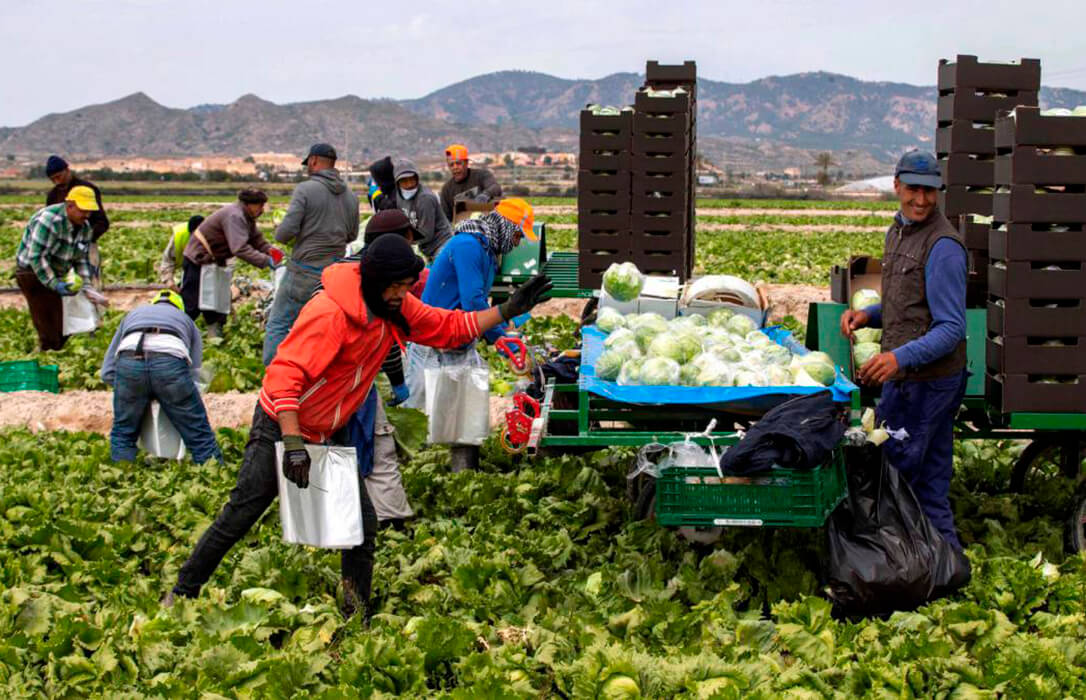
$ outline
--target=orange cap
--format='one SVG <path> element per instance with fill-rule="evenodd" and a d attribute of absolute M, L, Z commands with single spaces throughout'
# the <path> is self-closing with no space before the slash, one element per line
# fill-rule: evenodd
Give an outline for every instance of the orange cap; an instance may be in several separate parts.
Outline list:
<path fill-rule="evenodd" d="M 532 206 L 522 198 L 510 198 L 499 201 L 495 207 L 495 211 L 499 213 L 504 217 L 519 226 L 526 237 L 533 242 L 538 240 L 534 230 L 534 212 Z"/>
<path fill-rule="evenodd" d="M 459 144 L 452 144 L 445 151 L 446 160 L 455 162 L 468 160 L 468 150 L 466 146 Z"/>

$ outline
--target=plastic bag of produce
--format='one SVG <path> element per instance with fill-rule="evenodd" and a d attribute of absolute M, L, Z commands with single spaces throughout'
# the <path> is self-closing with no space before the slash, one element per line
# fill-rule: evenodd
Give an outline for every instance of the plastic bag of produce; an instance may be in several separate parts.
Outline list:
<path fill-rule="evenodd" d="M 867 342 L 862 343 L 856 343 L 853 348 L 853 354 L 856 367 L 859 368 L 863 366 L 882 351 L 879 343 Z"/>
<path fill-rule="evenodd" d="M 864 288 L 854 292 L 851 298 L 851 309 L 855 311 L 860 311 L 870 306 L 881 303 L 881 296 L 876 290 Z"/>
<path fill-rule="evenodd" d="M 94 331 L 101 325 L 98 310 L 85 291 L 81 291 L 74 295 L 61 297 L 62 309 L 62 334 L 66 336 L 81 333 L 89 333 Z"/>
<path fill-rule="evenodd" d="M 332 549 L 347 549 L 362 544 L 363 538 L 358 461 L 355 447 L 329 446 L 306 444 L 311 460 L 309 487 L 302 489 L 286 479 L 282 469 L 283 443 L 276 442 L 277 472 L 283 540 L 289 543 Z"/>
<path fill-rule="evenodd" d="M 231 288 L 233 271 L 231 267 L 208 264 L 200 267 L 200 277 L 198 301 L 198 308 L 203 311 L 210 311 L 223 314 L 229 314 L 231 305 Z"/>
<path fill-rule="evenodd" d="M 152 400 L 149 405 L 142 419 L 139 442 L 146 451 L 155 457 L 168 459 L 179 460 L 183 459 L 186 453 L 186 447 L 180 434 L 162 409 L 158 401 Z"/>
<path fill-rule="evenodd" d="M 604 273 L 603 278 L 603 290 L 614 299 L 621 302 L 631 301 L 639 296 L 644 286 L 644 277 L 638 269 L 636 265 L 630 262 L 612 263 Z"/>
<path fill-rule="evenodd" d="M 623 365 L 630 356 L 629 354 L 624 354 L 620 349 L 616 349 L 604 351 L 598 358 L 595 365 L 595 375 L 600 379 L 611 381 L 617 380 Z"/>
<path fill-rule="evenodd" d="M 874 328 L 860 328 L 853 331 L 853 337 L 856 343 L 880 343 L 882 338 L 882 329 Z"/>
<path fill-rule="evenodd" d="M 848 497 L 831 515 L 828 532 L 830 554 L 829 571 L 829 593 L 837 616 L 885 615 L 897 610 L 912 610 L 936 598 L 947 595 L 967 584 L 972 574 L 968 559 L 946 542 L 924 513 L 911 488 L 885 458 L 881 447 L 869 445 L 848 450 Z"/>
<path fill-rule="evenodd" d="M 661 357 L 650 357 L 641 364 L 638 375 L 640 384 L 652 386 L 676 386 L 680 384 L 680 366 L 676 361 Z"/>
<path fill-rule="evenodd" d="M 620 328 L 624 328 L 626 324 L 625 317 L 618 311 L 610 307 L 602 307 L 597 314 L 596 325 L 602 331 L 609 334 Z"/>

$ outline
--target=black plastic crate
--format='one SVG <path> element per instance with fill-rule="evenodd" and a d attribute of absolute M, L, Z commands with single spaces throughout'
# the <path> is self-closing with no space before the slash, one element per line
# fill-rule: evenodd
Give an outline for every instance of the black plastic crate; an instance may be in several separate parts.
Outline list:
<path fill-rule="evenodd" d="M 974 126 L 973 122 L 962 120 L 952 122 L 950 125 L 939 126 L 936 130 L 936 150 L 939 157 L 953 153 L 965 153 L 981 155 L 994 156 L 995 152 L 995 129 L 989 126 Z"/>
<path fill-rule="evenodd" d="M 633 133 L 642 134 L 670 135 L 688 134 L 693 135 L 693 122 L 688 114 L 652 114 L 637 112 L 633 118 Z"/>
<path fill-rule="evenodd" d="M 577 206 L 579 212 L 590 212 L 594 210 L 629 211 L 631 199 L 629 190 L 621 192 L 604 192 L 578 191 Z"/>
<path fill-rule="evenodd" d="M 601 287 L 603 274 L 611 264 L 626 262 L 629 258 L 629 254 L 625 253 L 618 255 L 603 252 L 597 253 L 581 249 L 578 259 L 578 286 L 583 289 L 597 289 Z"/>
<path fill-rule="evenodd" d="M 630 171 L 603 172 L 580 169 L 577 176 L 577 185 L 578 199 L 585 194 L 624 194 L 630 192 L 631 180 L 631 175 Z"/>
<path fill-rule="evenodd" d="M 578 212 L 578 230 L 584 230 L 606 232 L 613 231 L 617 232 L 630 230 L 631 222 L 630 213 L 626 211 L 608 213 L 602 212 L 588 212 L 582 213 Z"/>
<path fill-rule="evenodd" d="M 973 88 L 964 88 L 938 97 L 937 108 L 937 120 L 939 124 L 946 124 L 956 120 L 964 120 L 994 124 L 1000 111 L 1008 111 L 1020 105 L 1034 106 L 1038 104 L 1038 91 L 1011 91 L 995 94 L 978 94 Z"/>
<path fill-rule="evenodd" d="M 580 112 L 580 134 L 588 133 L 596 135 L 627 135 L 632 133 L 633 115 L 633 110 L 623 110 L 617 115 L 605 115 L 595 114 L 591 110 L 585 109 Z"/>
<path fill-rule="evenodd" d="M 629 151 L 632 143 L 632 133 L 629 129 L 619 133 L 610 133 L 586 131 L 581 131 L 579 139 L 579 148 L 582 153 L 595 150 L 616 151 Z"/>
<path fill-rule="evenodd" d="M 1043 375 L 1009 374 L 994 376 L 989 373 L 986 377 L 986 393 L 991 404 L 1003 413 L 1020 412 L 1086 412 L 1086 375 L 1063 377 L 1053 377 L 1049 374 Z M 1073 379 L 1078 383 L 1061 383 L 1065 380 Z M 1046 383 L 1050 381 L 1056 381 L 1059 383 Z"/>
<path fill-rule="evenodd" d="M 1047 262 L 1008 261 L 1000 264 L 993 263 L 989 266 L 988 277 L 989 293 L 997 297 L 1006 298 L 1074 298 L 1082 295 L 1086 287 L 1086 263 L 1078 263 L 1076 268 L 1073 263 L 1061 263 L 1064 267 L 1057 269 L 1044 269 L 1052 265 Z"/>
<path fill-rule="evenodd" d="M 978 192 L 973 188 L 962 185 L 952 185 L 937 193 L 937 202 L 940 209 L 947 218 L 953 220 L 962 215 L 969 214 L 983 215 L 987 216 L 992 214 L 992 203 L 993 193 Z"/>
<path fill-rule="evenodd" d="M 690 170 L 686 170 L 668 174 L 650 175 L 640 172 L 634 172 L 631 179 L 630 189 L 634 197 L 658 192 L 665 193 L 675 193 L 693 191 L 693 178 Z"/>
<path fill-rule="evenodd" d="M 691 152 L 692 142 L 689 132 L 669 135 L 657 135 L 635 132 L 632 139 L 631 150 L 634 154 L 653 155 L 657 154 L 685 156 Z"/>
<path fill-rule="evenodd" d="M 1077 147 L 1086 147 L 1086 117 L 1064 116 L 1042 116 L 1039 107 L 1020 107 L 1015 110 L 1015 116 L 1003 115 L 995 122 L 995 143 L 998 148 L 1005 149 L 1026 145 L 1052 147 L 1064 146 Z"/>
<path fill-rule="evenodd" d="M 689 171 L 691 156 L 688 152 L 669 155 L 648 155 L 634 152 L 631 159 L 631 170 L 636 174 L 641 174 L 667 176 Z"/>
<path fill-rule="evenodd" d="M 990 228 L 988 234 L 990 258 L 998 260 L 1036 262 L 1086 261 L 1086 233 L 1081 225 L 1075 230 L 1065 231 L 1037 230 L 1048 225 L 1016 224 L 1006 224 L 1004 228 Z"/>
<path fill-rule="evenodd" d="M 953 62 L 948 59 L 940 59 L 938 69 L 938 90 L 943 91 L 970 88 L 991 91 L 1012 90 L 1039 91 L 1041 79 L 1040 59 L 1021 58 L 1016 64 L 979 62 L 976 56 L 959 54 Z"/>
<path fill-rule="evenodd" d="M 696 62 L 688 59 L 681 64 L 662 64 L 655 60 L 648 60 L 646 64 L 645 79 L 647 85 L 654 85 L 663 83 L 670 84 L 682 84 L 695 83 L 697 78 Z"/>
<path fill-rule="evenodd" d="M 943 178 L 943 183 L 948 186 L 955 185 L 990 187 L 994 186 L 994 161 L 990 158 L 981 159 L 966 153 L 951 153 L 946 157 L 939 160 L 940 168 Z"/>
<path fill-rule="evenodd" d="M 992 214 L 995 220 L 1002 222 L 1017 223 L 1027 223 L 1080 224 L 1086 221 L 1086 193 L 1060 193 L 1050 192 L 1038 193 L 1032 185 L 1012 185 L 1009 192 L 996 192 L 993 197 Z"/>
<path fill-rule="evenodd" d="M 1039 185 L 1086 185 L 1086 155 L 1057 155 L 1041 153 L 1038 146 L 1017 146 L 1008 152 L 997 155 L 994 162 L 994 184 L 1009 186 L 1016 184 Z"/>
<path fill-rule="evenodd" d="M 632 160 L 632 153 L 628 150 L 621 151 L 580 151 L 578 166 L 582 169 L 598 172 L 618 172 L 631 170 Z"/>
<path fill-rule="evenodd" d="M 675 115 L 685 114 L 690 116 L 693 112 L 692 107 L 693 102 L 691 92 L 686 92 L 670 97 L 650 97 L 646 89 L 641 89 L 636 93 L 634 101 L 634 108 L 636 112 L 650 114 Z"/>
<path fill-rule="evenodd" d="M 967 249 L 983 250 L 987 250 L 989 246 L 989 240 L 990 224 L 975 221 L 976 216 L 970 215 L 963 215 L 955 219 L 951 217 L 951 224 L 957 221 L 960 234 Z"/>
<path fill-rule="evenodd" d="M 602 232 L 580 229 L 578 237 L 578 248 L 582 253 L 601 254 L 607 254 L 621 257 L 630 255 L 632 245 L 632 238 L 628 230 L 620 232 Z"/>
<path fill-rule="evenodd" d="M 989 370 L 999 374 L 1050 374 L 1071 375 L 1086 374 L 1086 337 L 1015 336 L 1011 337 L 996 336 L 987 338 L 986 347 L 986 364 Z M 1053 346 L 1049 343 L 1062 343 Z"/>
<path fill-rule="evenodd" d="M 1074 336 L 1086 336 L 1086 289 L 1080 297 L 1068 299 L 1034 298 L 991 298 L 987 303 L 987 326 L 990 333 L 1007 337 L 1048 336 L 1064 333 Z"/>

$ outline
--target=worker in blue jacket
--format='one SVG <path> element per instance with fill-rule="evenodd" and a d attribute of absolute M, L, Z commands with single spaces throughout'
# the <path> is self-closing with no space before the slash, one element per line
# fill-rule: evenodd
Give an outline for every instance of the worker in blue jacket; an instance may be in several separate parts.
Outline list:
<path fill-rule="evenodd" d="M 883 328 L 882 351 L 857 370 L 860 381 L 868 385 L 883 385 L 876 418 L 892 429 L 905 428 L 909 437 L 885 443 L 886 457 L 912 487 L 926 515 L 952 546 L 961 549 L 949 500 L 949 490 L 953 469 L 953 422 L 963 398 L 968 374 L 966 367 L 966 302 L 967 258 L 962 237 L 936 206 L 936 194 L 943 181 L 936 156 L 915 150 L 902 156 L 895 171 L 894 187 L 901 205 L 887 233 L 882 268 L 882 302 L 864 309 L 846 311 L 841 320 L 842 333 L 849 338 L 854 330 L 865 326 Z"/>
<path fill-rule="evenodd" d="M 502 257 L 519 244 L 524 235 L 535 241 L 533 209 L 524 199 L 512 198 L 499 201 L 493 211 L 460 223 L 433 263 L 422 297 L 423 303 L 440 308 L 470 311 L 490 308 L 489 294 Z M 486 367 L 486 363 L 472 346 L 456 351 L 442 351 L 411 344 L 408 350 L 406 378 L 409 396 L 405 405 L 425 411 L 425 369 L 453 365 Z M 451 452 L 454 471 L 474 467 L 478 458 L 478 446 L 454 445 Z M 508 329 L 498 326 L 483 334 L 488 343 L 496 342 Z"/>

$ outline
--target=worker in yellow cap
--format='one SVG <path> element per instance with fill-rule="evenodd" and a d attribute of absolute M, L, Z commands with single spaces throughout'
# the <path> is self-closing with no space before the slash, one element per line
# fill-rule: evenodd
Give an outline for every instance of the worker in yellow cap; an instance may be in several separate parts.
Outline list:
<path fill-rule="evenodd" d="M 113 408 L 113 424 L 110 437 L 111 457 L 114 461 L 134 461 L 137 455 L 137 440 L 140 435 L 142 422 L 152 400 L 157 401 L 169 422 L 177 431 L 197 464 L 212 458 L 222 462 L 222 454 L 209 423 L 207 412 L 196 384 L 197 375 L 202 363 L 202 339 L 195 323 L 185 312 L 182 297 L 172 290 L 161 290 L 153 295 L 149 303 L 135 308 L 123 318 L 106 353 L 101 373 L 102 381 L 114 387 Z"/>
<path fill-rule="evenodd" d="M 488 308 L 491 287 L 502 256 L 509 253 L 526 237 L 534 241 L 534 211 L 524 199 L 512 198 L 499 201 L 494 210 L 460 222 L 451 238 L 440 251 L 433 264 L 422 295 L 423 303 L 439 308 L 472 311 Z M 408 349 L 408 360 L 406 376 L 409 397 L 405 405 L 425 411 L 426 399 L 425 369 L 452 366 L 486 367 L 474 346 L 446 352 L 412 343 Z M 475 468 L 478 458 L 478 445 L 454 445 L 451 452 L 454 470 Z M 492 344 L 510 329 L 501 324 L 482 334 L 485 340 Z M 477 410 L 488 411 L 489 406 L 479 406 Z"/>
<path fill-rule="evenodd" d="M 448 220 L 452 221 L 454 217 L 454 205 L 456 201 L 472 201 L 485 203 L 500 200 L 502 196 L 502 188 L 489 169 L 478 167 L 470 167 L 468 150 L 466 146 L 454 143 L 445 150 L 446 161 L 451 173 L 450 179 L 444 183 L 439 196 L 442 208 Z"/>
<path fill-rule="evenodd" d="M 43 351 L 61 349 L 68 338 L 62 334 L 63 318 L 61 297 L 75 295 L 84 285 L 91 286 L 93 272 L 89 254 L 94 235 L 89 220 L 90 214 L 100 209 L 94 191 L 85 186 L 76 186 L 69 190 L 64 201 L 41 208 L 32 215 L 24 231 L 16 252 L 16 280 L 25 298 Z M 70 282 L 64 278 L 73 270 L 78 278 Z"/>

